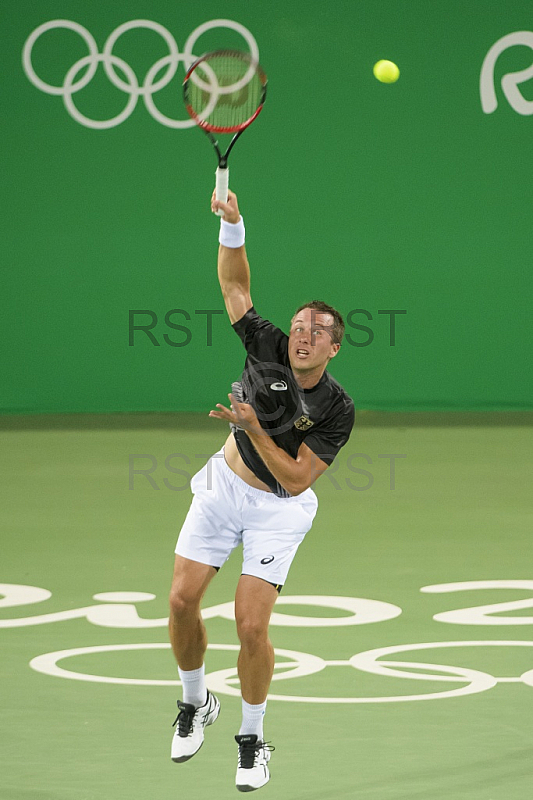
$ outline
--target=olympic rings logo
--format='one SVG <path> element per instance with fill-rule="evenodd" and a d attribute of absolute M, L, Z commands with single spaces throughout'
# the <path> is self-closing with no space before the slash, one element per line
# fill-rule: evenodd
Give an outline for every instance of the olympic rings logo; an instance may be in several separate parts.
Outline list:
<path fill-rule="evenodd" d="M 227 28 L 240 34 L 245 41 L 253 61 L 259 61 L 258 45 L 252 33 L 240 23 L 227 19 L 210 20 L 197 27 L 189 36 L 181 54 L 174 38 L 164 26 L 151 20 L 134 20 L 124 23 L 115 29 L 106 40 L 101 54 L 98 49 L 95 39 L 85 27 L 74 21 L 58 19 L 46 22 L 35 29 L 25 42 L 22 55 L 23 67 L 28 78 L 37 88 L 48 94 L 62 96 L 66 110 L 74 120 L 85 127 L 102 130 L 118 126 L 131 116 L 141 96 L 147 110 L 156 121 L 167 127 L 181 129 L 192 127 L 195 123 L 189 117 L 185 120 L 172 119 L 161 112 L 155 105 L 154 95 L 169 84 L 175 75 L 179 64 L 183 61 L 186 71 L 198 57 L 192 51 L 201 35 L 214 28 Z M 38 76 L 32 64 L 32 50 L 37 40 L 49 30 L 63 28 L 77 32 L 87 45 L 89 54 L 75 62 L 67 72 L 61 86 L 54 86 Z M 75 105 L 73 96 L 87 86 L 94 77 L 99 63 L 103 63 L 106 76 L 114 86 L 129 97 L 123 110 L 116 116 L 106 120 L 94 120 L 84 115 Z M 168 48 L 168 54 L 157 60 L 150 68 L 141 83 L 131 66 L 112 52 L 119 37 L 131 30 L 138 28 L 148 29 L 160 35 Z M 216 102 L 219 93 L 233 92 L 235 87 L 214 87 L 214 76 L 208 75 L 209 83 L 205 85 L 211 93 L 210 103 L 204 111 L 206 117 Z M 124 74 L 126 81 L 116 73 L 117 68 Z M 156 78 L 163 69 L 163 76 Z M 246 81 L 246 74 L 239 82 Z M 85 74 L 78 76 L 86 68 Z"/>

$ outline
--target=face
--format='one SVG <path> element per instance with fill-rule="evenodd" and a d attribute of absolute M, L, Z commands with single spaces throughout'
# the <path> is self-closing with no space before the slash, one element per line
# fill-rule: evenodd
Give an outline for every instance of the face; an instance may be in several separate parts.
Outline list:
<path fill-rule="evenodd" d="M 329 359 L 334 357 L 340 348 L 340 344 L 333 342 L 332 331 L 334 320 L 332 314 L 319 312 L 309 308 L 304 308 L 292 320 L 289 338 L 289 359 L 293 370 L 310 370 L 326 366 Z"/>

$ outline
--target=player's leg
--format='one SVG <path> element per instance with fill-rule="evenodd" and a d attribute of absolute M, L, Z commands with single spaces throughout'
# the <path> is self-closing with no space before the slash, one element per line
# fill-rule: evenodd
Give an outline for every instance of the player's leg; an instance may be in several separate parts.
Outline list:
<path fill-rule="evenodd" d="M 238 634 L 241 645 L 238 661 L 238 670 L 241 686 L 243 716 L 239 734 L 235 737 L 239 748 L 239 756 L 236 783 L 239 791 L 248 791 L 259 788 L 267 783 L 270 776 L 267 764 L 270 757 L 270 748 L 264 743 L 263 728 L 263 719 L 266 709 L 266 699 L 274 668 L 274 650 L 268 634 L 269 621 L 278 593 L 274 586 L 262 579 L 251 575 L 242 575 L 239 581 L 235 602 L 235 614 Z"/>
<path fill-rule="evenodd" d="M 202 667 L 207 646 L 207 636 L 200 609 L 202 599 L 211 580 L 217 574 L 214 567 L 176 555 L 170 598 L 169 635 L 176 662 L 182 671 L 194 671 Z M 190 703 L 196 699 L 205 701 L 205 697 L 195 697 L 190 694 L 185 700 Z"/>
<path fill-rule="evenodd" d="M 275 587 L 266 581 L 251 575 L 241 575 L 237 589 L 235 601 L 235 613 L 238 635 L 241 645 L 238 661 L 238 672 L 240 680 L 242 697 L 250 705 L 265 703 L 274 668 L 274 652 L 268 633 L 269 621 L 278 593 Z"/>
<path fill-rule="evenodd" d="M 180 532 L 176 548 L 175 569 L 170 598 L 170 636 L 184 691 L 184 702 L 177 702 L 180 712 L 176 721 L 176 732 L 173 738 L 172 757 L 174 761 L 185 761 L 197 752 L 203 742 L 204 728 L 217 718 L 220 706 L 218 700 L 205 687 L 204 656 L 207 645 L 206 631 L 201 617 L 200 604 L 209 583 L 241 540 L 241 530 L 238 522 L 239 514 L 232 502 L 231 488 L 226 485 L 223 451 L 213 456 L 200 471 L 192 477 L 191 487 L 194 497 Z"/>
<path fill-rule="evenodd" d="M 179 713 L 175 721 L 176 729 L 172 744 L 172 760 L 176 762 L 186 761 L 198 752 L 204 740 L 204 728 L 216 720 L 220 709 L 218 699 L 207 690 L 205 683 L 204 657 L 207 646 L 207 636 L 200 609 L 201 601 L 210 582 L 216 573 L 214 567 L 176 555 L 170 598 L 169 634 L 172 647 L 178 666 L 179 673 L 183 688 L 183 700 L 178 702 Z"/>
<path fill-rule="evenodd" d="M 313 521 L 317 508 L 317 500 L 313 491 L 309 489 L 297 497 L 284 499 L 251 489 L 248 493 L 251 501 L 245 505 L 243 541 L 243 568 L 236 599 L 236 617 L 241 647 L 239 659 L 239 673 L 242 694 L 243 722 L 240 732 L 236 739 L 240 749 L 236 781 L 238 790 L 247 791 L 265 786 L 270 777 L 268 763 L 272 748 L 264 740 L 262 724 L 266 706 L 266 698 L 274 667 L 274 654 L 268 635 L 268 627 L 273 607 L 279 591 L 285 582 L 294 557 Z"/>

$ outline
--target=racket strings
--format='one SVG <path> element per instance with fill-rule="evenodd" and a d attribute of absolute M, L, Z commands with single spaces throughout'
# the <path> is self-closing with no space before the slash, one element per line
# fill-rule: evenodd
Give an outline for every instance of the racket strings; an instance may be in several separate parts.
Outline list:
<path fill-rule="evenodd" d="M 187 90 L 187 101 L 194 114 L 202 120 L 206 127 L 236 129 L 252 118 L 263 101 L 266 81 L 259 68 L 241 55 L 223 54 L 214 54 L 200 62 L 190 75 Z M 235 91 L 229 91 L 233 86 Z"/>

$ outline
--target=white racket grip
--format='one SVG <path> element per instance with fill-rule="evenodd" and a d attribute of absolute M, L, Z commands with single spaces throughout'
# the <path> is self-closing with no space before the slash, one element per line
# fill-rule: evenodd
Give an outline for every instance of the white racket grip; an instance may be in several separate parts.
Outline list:
<path fill-rule="evenodd" d="M 229 178 L 229 168 L 222 168 L 218 167 L 216 171 L 216 200 L 226 203 L 228 198 Z M 219 216 L 224 216 L 224 210 L 219 210 L 215 213 Z"/>

